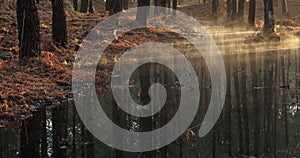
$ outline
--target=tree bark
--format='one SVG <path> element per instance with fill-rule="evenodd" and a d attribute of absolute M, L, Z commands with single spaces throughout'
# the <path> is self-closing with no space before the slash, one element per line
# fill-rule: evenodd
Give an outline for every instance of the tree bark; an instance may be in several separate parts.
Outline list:
<path fill-rule="evenodd" d="M 67 30 L 66 17 L 64 9 L 64 4 L 63 0 L 52 0 L 52 7 L 53 11 L 52 22 L 52 32 L 53 40 L 58 43 L 64 44 L 64 46 L 67 42 Z"/>
<path fill-rule="evenodd" d="M 147 24 L 147 20 L 149 9 L 147 8 L 138 8 L 136 17 L 136 21 L 140 24 L 146 26 Z M 150 6 L 150 0 L 138 0 L 138 7 L 141 7 Z"/>
<path fill-rule="evenodd" d="M 236 20 L 237 14 L 237 0 L 232 0 L 232 7 L 231 16 L 233 21 Z"/>
<path fill-rule="evenodd" d="M 85 13 L 87 13 L 88 9 L 88 0 L 81 0 L 81 3 L 80 12 Z"/>
<path fill-rule="evenodd" d="M 106 11 L 109 11 L 110 16 L 111 15 L 119 12 L 122 11 L 122 7 L 120 1 L 110 0 L 106 0 Z"/>
<path fill-rule="evenodd" d="M 74 11 L 77 11 L 78 9 L 78 0 L 73 0 L 73 5 Z"/>
<path fill-rule="evenodd" d="M 227 7 L 227 17 L 230 18 L 231 18 L 232 14 L 232 0 L 228 0 L 226 1 Z"/>
<path fill-rule="evenodd" d="M 285 0 L 281 0 L 282 4 L 282 12 L 283 16 L 287 16 L 288 12 L 288 8 L 287 1 Z"/>
<path fill-rule="evenodd" d="M 273 28 L 275 28 L 274 15 L 273 0 L 264 0 L 264 23 L 263 32 L 267 34 L 269 34 L 274 33 L 275 29 Z"/>
<path fill-rule="evenodd" d="M 217 17 L 218 11 L 218 0 L 212 0 L 212 15 L 216 17 Z"/>
<path fill-rule="evenodd" d="M 40 28 L 40 24 L 37 9 L 35 5 L 35 0 L 17 0 L 17 15 L 18 31 L 19 49 L 19 59 L 21 64 L 26 64 L 25 59 L 28 57 L 35 57 L 39 56 L 41 52 L 40 47 L 40 33 L 39 35 Z"/>
<path fill-rule="evenodd" d="M 249 5 L 248 21 L 248 25 L 251 27 L 254 27 L 255 25 L 255 16 L 256 12 L 255 14 L 256 10 L 256 0 L 250 0 Z"/>
<path fill-rule="evenodd" d="M 238 17 L 240 21 L 241 19 L 241 22 L 244 22 L 244 10 L 245 0 L 239 0 L 238 5 Z"/>
<path fill-rule="evenodd" d="M 89 0 L 89 13 L 94 13 L 93 2 L 93 0 Z"/>

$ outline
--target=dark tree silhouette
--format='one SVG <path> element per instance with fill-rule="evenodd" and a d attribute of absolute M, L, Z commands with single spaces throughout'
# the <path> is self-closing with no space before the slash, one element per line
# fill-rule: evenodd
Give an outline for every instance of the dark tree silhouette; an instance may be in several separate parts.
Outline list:
<path fill-rule="evenodd" d="M 226 147 L 227 155 L 228 157 L 232 157 L 232 113 L 231 90 L 231 71 L 231 59 L 227 57 L 227 60 L 226 58 L 223 60 L 227 61 L 226 65 L 225 66 L 227 74 L 227 90 L 225 102 L 224 106 L 225 110 L 225 118 L 227 123 L 225 129 L 226 127 L 226 134 L 225 132 L 226 138 Z"/>
<path fill-rule="evenodd" d="M 89 13 L 94 13 L 93 2 L 93 0 L 89 0 Z"/>
<path fill-rule="evenodd" d="M 248 20 L 248 24 L 250 27 L 254 27 L 255 21 L 255 16 L 256 12 L 255 14 L 256 10 L 256 0 L 250 0 L 249 5 Z"/>
<path fill-rule="evenodd" d="M 77 11 L 78 9 L 78 0 L 73 0 L 73 5 L 74 11 Z"/>
<path fill-rule="evenodd" d="M 20 154 L 19 156 L 23 158 L 36 157 L 40 157 L 40 145 L 41 127 L 38 123 L 37 125 L 36 123 L 41 121 L 41 116 L 37 115 L 22 121 L 22 123 L 20 129 Z"/>
<path fill-rule="evenodd" d="M 109 11 L 110 15 L 120 12 L 122 10 L 122 6 L 121 5 L 120 0 L 106 0 L 106 11 Z"/>
<path fill-rule="evenodd" d="M 231 14 L 232 20 L 236 20 L 237 14 L 238 14 L 237 9 L 237 0 L 232 0 L 232 5 L 231 10 L 232 8 Z"/>
<path fill-rule="evenodd" d="M 81 0 L 80 12 L 85 13 L 88 11 L 88 0 Z"/>
<path fill-rule="evenodd" d="M 218 0 L 212 0 L 212 13 L 216 18 L 218 11 Z"/>
<path fill-rule="evenodd" d="M 136 21 L 139 23 L 143 25 L 147 25 L 147 18 L 149 10 L 148 8 L 138 8 L 136 17 Z M 149 6 L 150 6 L 150 0 L 138 0 L 138 7 Z"/>
<path fill-rule="evenodd" d="M 53 40 L 58 43 L 65 44 L 67 43 L 67 31 L 66 20 L 66 16 L 64 10 L 64 5 L 63 0 L 52 0 L 53 11 L 52 22 L 52 30 Z"/>
<path fill-rule="evenodd" d="M 244 10 L 245 0 L 239 0 L 238 3 L 238 17 L 243 23 L 244 17 Z"/>
<path fill-rule="evenodd" d="M 24 60 L 28 57 L 34 57 L 39 56 L 40 52 L 41 52 L 40 47 L 40 36 L 39 32 L 40 30 L 40 26 L 37 9 L 35 5 L 35 0 L 17 0 L 17 17 L 18 29 L 19 51 L 19 56 L 20 62 L 21 64 L 25 64 Z"/>
<path fill-rule="evenodd" d="M 273 33 L 275 31 L 274 27 L 275 29 L 274 15 L 273 0 L 264 0 L 264 23 L 263 32 L 269 34 Z"/>
<path fill-rule="evenodd" d="M 259 118 L 260 114 L 260 109 L 259 94 L 257 90 L 253 90 L 252 92 L 253 104 L 253 120 L 254 124 L 253 137 L 254 142 L 253 143 L 254 152 L 253 150 L 253 156 L 258 157 L 259 157 L 260 137 L 260 127 L 261 127 Z M 258 64 L 256 57 L 257 58 L 255 53 L 251 54 L 250 55 L 250 60 L 254 63 L 252 64 L 251 65 L 251 69 L 252 83 L 251 87 L 258 87 L 260 82 L 259 77 L 260 79 L 259 70 L 261 68 L 257 67 L 257 63 Z"/>
<path fill-rule="evenodd" d="M 228 0 L 226 1 L 227 5 L 227 17 L 230 18 L 232 14 L 232 0 Z"/>

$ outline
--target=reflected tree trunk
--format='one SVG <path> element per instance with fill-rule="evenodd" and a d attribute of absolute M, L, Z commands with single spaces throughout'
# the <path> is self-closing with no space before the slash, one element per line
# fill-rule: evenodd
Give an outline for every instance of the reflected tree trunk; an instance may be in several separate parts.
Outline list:
<path fill-rule="evenodd" d="M 284 128 L 285 134 L 284 136 L 285 140 L 286 156 L 289 157 L 289 141 L 288 124 L 288 113 L 287 109 L 288 103 L 287 96 L 288 98 L 287 92 L 288 94 L 288 84 L 289 78 L 288 80 L 289 68 L 289 57 L 287 64 L 285 61 L 285 56 L 282 56 L 281 59 L 281 69 L 282 67 L 281 75 L 282 75 L 281 77 L 283 89 L 282 102 L 281 101 L 283 114 L 284 124 Z M 287 67 L 287 71 L 285 73 L 285 67 Z"/>
<path fill-rule="evenodd" d="M 75 105 L 73 105 L 72 110 L 72 157 L 75 158 L 76 158 L 76 128 L 77 124 L 76 119 L 76 109 Z"/>
<path fill-rule="evenodd" d="M 247 102 L 248 98 L 247 97 L 247 76 L 246 59 L 247 59 L 245 55 L 242 55 L 241 68 L 241 82 L 242 80 L 241 87 L 241 100 L 243 116 L 244 123 L 243 121 L 244 126 L 244 130 L 245 148 L 244 146 L 245 151 L 245 155 L 249 156 L 250 154 L 250 148 L 249 131 L 249 123 L 248 112 L 247 108 L 249 108 Z"/>
<path fill-rule="evenodd" d="M 113 122 L 119 125 L 122 124 L 122 120 L 121 109 L 120 109 L 115 101 L 112 101 L 112 115 L 113 119 L 112 117 Z M 115 143 L 118 143 L 122 145 L 126 145 L 127 144 L 123 144 L 123 140 L 122 136 L 118 134 L 114 134 L 115 137 L 114 138 Z M 124 152 L 120 150 L 116 149 L 114 149 L 114 150 L 116 157 L 117 158 L 123 158 L 124 156 Z M 86 131 L 86 137 L 85 137 L 88 142 L 89 143 L 90 143 L 88 139 L 88 131 Z M 87 145 L 86 155 L 88 155 L 88 147 Z M 117 129 L 113 129 L 113 132 L 118 132 Z"/>
<path fill-rule="evenodd" d="M 212 145 L 213 143 L 212 148 L 212 157 L 215 158 L 216 158 L 216 132 L 214 128 L 213 130 L 213 132 Z"/>
<path fill-rule="evenodd" d="M 150 101 L 151 99 L 148 93 L 148 91 L 151 85 L 150 80 L 150 72 L 151 64 L 146 64 L 148 65 L 144 65 L 143 68 L 139 68 L 139 78 L 141 86 L 140 94 L 141 102 L 142 105 L 147 105 Z M 153 124 L 152 117 L 141 117 L 140 120 L 141 129 L 146 132 L 147 131 L 151 131 L 152 129 Z M 148 152 L 144 152 L 140 154 L 145 157 L 152 157 L 154 152 L 150 151 Z M 148 143 L 150 142 L 146 142 L 144 143 Z"/>
<path fill-rule="evenodd" d="M 35 115 L 37 116 L 33 116 L 27 119 L 22 121 L 21 129 L 20 134 L 20 153 L 21 157 L 27 158 L 34 157 L 40 157 L 40 135 L 41 129 L 40 124 L 37 123 L 41 121 L 41 119 L 39 115 Z"/>
<path fill-rule="evenodd" d="M 273 98 L 274 98 L 274 114 L 273 118 L 274 120 L 273 127 L 274 125 L 273 132 L 273 143 L 272 141 L 273 147 L 273 154 L 274 158 L 278 157 L 277 156 L 277 126 L 278 110 L 278 105 L 279 101 L 278 97 L 279 99 L 278 91 L 276 91 Z M 274 85 L 277 86 L 279 85 L 280 78 L 279 73 L 279 66 L 278 53 L 276 53 L 275 58 L 276 58 L 275 63 L 275 69 L 274 80 L 273 78 L 274 82 Z"/>
<path fill-rule="evenodd" d="M 67 156 L 66 153 L 66 149 L 68 145 L 67 131 L 68 127 L 68 114 L 67 116 L 68 110 L 68 105 L 63 105 L 57 107 L 52 110 L 52 114 L 53 134 L 53 157 L 58 157 L 62 158 Z"/>
<path fill-rule="evenodd" d="M 273 82 L 272 78 L 273 74 L 273 69 L 274 69 L 272 61 L 270 59 L 270 54 L 269 54 L 265 56 L 264 69 L 264 88 L 265 86 L 264 95 L 264 137 L 265 135 L 264 144 L 264 155 L 268 157 L 273 157 L 272 154 L 272 130 L 271 131 L 272 125 L 271 117 L 272 111 L 272 102 Z"/>
<path fill-rule="evenodd" d="M 47 138 L 47 121 L 46 110 L 47 109 L 43 108 L 41 110 L 41 157 L 45 158 L 49 156 L 47 154 L 48 150 L 47 152 L 48 147 Z"/>
<path fill-rule="evenodd" d="M 239 145 L 239 153 L 240 155 L 244 155 L 244 145 L 243 130 L 242 126 L 243 124 L 242 120 L 241 105 L 240 89 L 239 78 L 239 65 L 238 61 L 237 54 L 235 54 L 235 58 L 234 67 L 235 71 L 234 72 L 234 82 L 235 96 L 237 112 L 238 128 L 239 137 L 238 135 Z M 243 81 L 245 80 L 240 80 Z"/>
<path fill-rule="evenodd" d="M 232 110 L 231 93 L 231 61 L 228 56 L 227 59 L 225 59 L 226 62 L 225 63 L 227 78 L 227 90 L 225 102 L 225 107 L 226 123 L 226 133 L 225 131 L 226 139 L 226 150 L 227 150 L 226 154 L 228 157 L 232 157 L 232 132 L 231 134 L 232 128 Z"/>
<path fill-rule="evenodd" d="M 254 152 L 253 154 L 255 157 L 259 157 L 260 137 L 260 122 L 259 118 L 260 114 L 259 106 L 259 97 L 258 90 L 254 89 L 254 87 L 258 87 L 259 85 L 259 78 L 258 71 L 259 71 L 256 66 L 257 64 L 256 53 L 251 53 L 250 55 L 251 67 L 252 85 L 252 89 L 253 107 L 253 114 L 254 128 L 253 137 L 254 143 L 253 148 L 254 146 Z"/>

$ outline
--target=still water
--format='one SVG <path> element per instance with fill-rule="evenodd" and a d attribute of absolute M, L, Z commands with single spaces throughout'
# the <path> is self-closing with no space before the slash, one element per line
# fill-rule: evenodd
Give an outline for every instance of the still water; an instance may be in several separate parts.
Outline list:
<path fill-rule="evenodd" d="M 35 158 L 40 157 L 50 157 L 61 158 L 65 157 L 100 158 L 104 157 L 129 158 L 159 158 L 183 158 L 232 157 L 300 157 L 300 55 L 299 48 L 283 49 L 270 49 L 277 48 L 269 45 L 269 49 L 259 50 L 255 45 L 243 46 L 247 52 L 243 52 L 242 48 L 234 49 L 228 47 L 220 48 L 224 52 L 222 56 L 224 60 L 227 76 L 227 91 L 225 104 L 220 117 L 214 127 L 205 137 L 199 138 L 197 134 L 210 100 L 211 88 L 210 77 L 204 59 L 187 53 L 193 49 L 187 46 L 178 45 L 187 52 L 186 55 L 196 70 L 199 82 L 200 96 L 200 102 L 197 114 L 187 131 L 175 141 L 164 147 L 151 152 L 139 153 L 124 152 L 111 148 L 97 140 L 85 127 L 78 115 L 72 98 L 65 101 L 60 106 L 41 108 L 32 117 L 11 123 L 6 127 L 0 129 L 0 157 L 10 158 L 19 157 Z M 134 82 L 130 89 L 132 98 L 138 103 L 147 104 L 150 100 L 149 96 L 145 93 L 152 83 L 159 82 L 165 86 L 168 95 L 164 108 L 152 117 L 140 118 L 132 116 L 121 110 L 112 98 L 110 91 L 98 91 L 100 101 L 105 112 L 112 121 L 124 129 L 136 131 L 150 131 L 164 126 L 176 113 L 180 100 L 180 90 L 176 76 L 166 66 L 150 63 L 142 66 L 133 73 L 131 77 Z M 108 71 L 108 69 L 100 69 L 100 71 Z"/>

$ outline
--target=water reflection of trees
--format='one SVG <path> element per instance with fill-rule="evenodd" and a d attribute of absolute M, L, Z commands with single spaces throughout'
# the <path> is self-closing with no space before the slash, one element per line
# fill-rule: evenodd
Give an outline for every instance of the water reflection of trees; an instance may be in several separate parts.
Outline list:
<path fill-rule="evenodd" d="M 299 98 L 300 76 L 300 54 L 295 50 L 289 51 L 223 55 L 227 72 L 227 97 L 222 114 L 212 131 L 202 139 L 186 133 L 168 146 L 157 150 L 145 153 L 128 153 L 110 148 L 95 139 L 82 124 L 71 101 L 67 105 L 56 108 L 39 110 L 36 115 L 18 123 L 10 125 L 8 129 L 0 128 L 0 157 L 81 157 L 180 157 L 225 157 L 259 156 L 270 157 L 291 157 L 300 155 L 300 140 L 299 135 L 300 131 Z M 132 92 L 137 94 L 139 88 L 146 89 L 154 82 L 160 82 L 171 87 L 167 90 L 170 97 L 166 104 L 167 108 L 153 117 L 142 119 L 132 117 L 121 111 L 110 98 L 107 104 L 114 112 L 110 114 L 113 121 L 117 121 L 124 128 L 136 130 L 151 130 L 160 127 L 170 120 L 177 109 L 180 91 L 175 91 L 176 78 L 171 72 L 160 66 L 151 64 L 136 72 L 134 77 L 139 78 L 140 83 L 147 83 L 137 88 Z M 207 109 L 210 98 L 210 80 L 205 63 L 201 58 L 195 58 L 190 60 L 197 70 L 201 95 L 199 110 L 190 130 L 196 133 Z M 147 94 L 142 94 L 134 100 L 147 103 Z M 151 74 L 152 78 L 148 78 L 146 74 Z"/>

